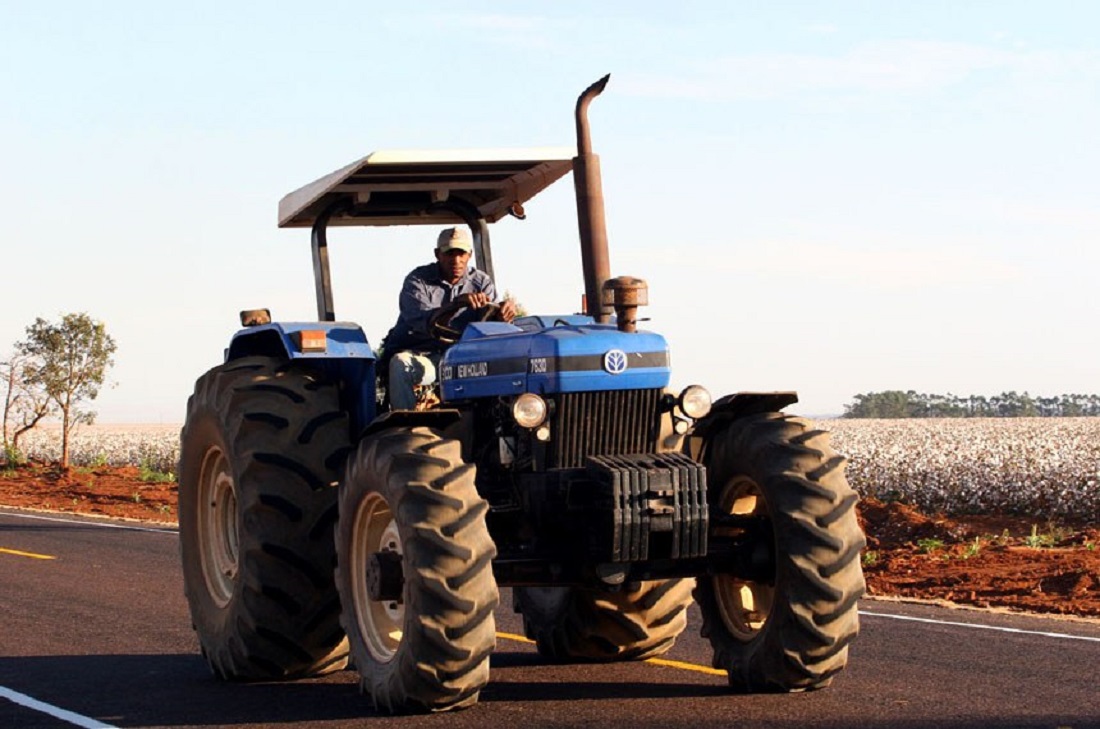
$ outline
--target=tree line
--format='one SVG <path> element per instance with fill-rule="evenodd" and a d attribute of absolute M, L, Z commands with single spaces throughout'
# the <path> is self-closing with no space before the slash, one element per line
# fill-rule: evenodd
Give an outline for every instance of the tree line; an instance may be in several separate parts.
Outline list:
<path fill-rule="evenodd" d="M 4 394 L 1 427 L 4 463 L 17 463 L 22 460 L 19 438 L 48 418 L 55 417 L 60 420 L 62 441 L 60 468 L 68 469 L 70 435 L 77 424 L 94 422 L 95 413 L 84 406 L 96 398 L 103 384 L 117 346 L 103 324 L 84 313 L 69 313 L 55 323 L 38 317 L 26 330 L 26 337 L 15 344 L 11 356 L 0 362 L 0 393 Z"/>
<path fill-rule="evenodd" d="M 1010 391 L 988 397 L 977 395 L 961 396 L 918 393 L 914 391 L 891 390 L 854 395 L 854 402 L 844 405 L 844 418 L 881 418 L 1054 417 L 1100 416 L 1100 394 L 1066 394 L 1048 397 Z"/>

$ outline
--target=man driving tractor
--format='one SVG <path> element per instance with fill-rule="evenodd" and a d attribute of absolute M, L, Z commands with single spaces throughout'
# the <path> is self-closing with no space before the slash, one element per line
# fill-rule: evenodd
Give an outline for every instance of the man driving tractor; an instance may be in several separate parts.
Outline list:
<path fill-rule="evenodd" d="M 470 232 L 464 227 L 446 228 L 439 234 L 434 252 L 436 261 L 416 268 L 406 276 L 399 297 L 399 317 L 381 344 L 384 358 L 388 358 L 389 396 L 391 409 L 414 409 L 417 401 L 415 387 L 436 382 L 436 370 L 447 344 L 432 332 L 434 327 L 446 326 L 458 330 L 496 300 L 495 286 L 489 275 L 469 266 L 472 249 Z M 507 299 L 499 304 L 499 311 L 492 317 L 510 323 L 516 314 L 514 302 Z"/>

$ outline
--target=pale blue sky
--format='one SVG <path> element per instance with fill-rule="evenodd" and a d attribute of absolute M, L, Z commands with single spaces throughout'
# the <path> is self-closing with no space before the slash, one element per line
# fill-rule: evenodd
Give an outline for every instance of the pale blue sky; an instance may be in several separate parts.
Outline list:
<path fill-rule="evenodd" d="M 278 231 L 275 206 L 282 195 L 375 149 L 571 145 L 576 94 L 607 71 L 613 81 L 591 110 L 594 144 L 602 158 L 613 275 L 635 275 L 650 281 L 649 327 L 669 337 L 676 384 L 704 383 L 716 394 L 749 389 L 798 389 L 804 415 L 838 414 L 855 393 L 887 389 L 960 394 L 1096 392 L 1100 387 L 1097 281 L 1100 268 L 1100 4 L 1093 2 L 696 2 L 412 3 L 332 2 L 312 6 L 279 2 L 0 2 L 0 357 L 36 318 L 82 310 L 105 322 L 119 344 L 110 388 L 94 403 L 102 422 L 179 422 L 196 377 L 219 362 L 241 309 L 268 306 L 279 320 L 316 317 L 307 231 Z M 530 202 L 526 222 L 503 222 L 493 232 L 498 284 L 535 312 L 572 312 L 582 291 L 572 188 L 567 181 Z M 410 267 L 430 260 L 433 230 L 378 229 L 333 236 L 337 318 L 359 322 L 376 345 L 394 321 L 399 283 Z"/>

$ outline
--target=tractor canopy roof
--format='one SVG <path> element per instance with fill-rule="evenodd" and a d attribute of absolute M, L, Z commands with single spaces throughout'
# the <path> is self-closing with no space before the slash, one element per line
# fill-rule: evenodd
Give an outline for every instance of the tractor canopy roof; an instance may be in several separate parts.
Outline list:
<path fill-rule="evenodd" d="M 372 226 L 464 223 L 458 210 L 464 209 L 491 224 L 505 216 L 513 204 L 522 204 L 571 171 L 576 150 L 566 147 L 477 150 L 398 150 L 374 152 L 283 197 L 279 204 L 279 227 L 311 227 L 323 212 L 335 206 L 328 225 Z"/>

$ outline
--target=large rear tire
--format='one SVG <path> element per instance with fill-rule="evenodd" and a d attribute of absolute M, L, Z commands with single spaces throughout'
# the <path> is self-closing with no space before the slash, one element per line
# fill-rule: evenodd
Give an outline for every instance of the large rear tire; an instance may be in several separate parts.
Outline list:
<path fill-rule="evenodd" d="M 215 675 L 228 680 L 268 680 L 315 676 L 345 667 L 348 646 L 339 624 L 339 600 L 333 577 L 336 492 L 334 487 L 348 450 L 347 417 L 339 410 L 336 386 L 297 366 L 270 358 L 253 357 L 236 360 L 212 369 L 197 381 L 181 435 L 179 475 L 179 521 L 185 593 L 201 649 Z"/>
<path fill-rule="evenodd" d="M 557 662 L 590 661 L 598 662 L 641 660 L 667 653 L 686 626 L 686 611 L 692 600 L 693 579 L 675 579 L 642 582 L 631 588 L 613 592 L 577 587 L 518 587 L 514 589 L 527 636 L 535 641 L 540 655 Z"/>
<path fill-rule="evenodd" d="M 474 705 L 489 676 L 489 658 L 495 646 L 494 609 L 500 601 L 491 563 L 496 551 L 484 520 L 489 506 L 476 492 L 474 467 L 462 462 L 460 442 L 444 439 L 427 427 L 395 428 L 366 438 L 350 460 L 339 498 L 337 582 L 343 606 L 342 621 L 349 638 L 354 663 L 360 674 L 360 685 L 380 710 L 397 713 L 441 711 Z M 388 586 L 385 593 L 371 590 L 372 579 Z"/>
<path fill-rule="evenodd" d="M 769 554 L 774 569 L 769 579 L 744 580 L 725 575 L 699 578 L 695 596 L 703 616 L 702 634 L 710 640 L 714 650 L 713 666 L 728 671 L 730 686 L 742 691 L 796 691 L 823 688 L 846 666 L 849 644 L 858 632 L 857 602 L 865 590 L 859 555 L 865 541 L 854 511 L 858 498 L 843 476 L 844 458 L 831 449 L 827 433 L 814 427 L 807 421 L 776 412 L 740 418 L 714 433 L 705 446 L 703 461 L 707 467 L 709 503 L 723 513 L 766 516 L 771 524 L 772 539 L 758 547 Z"/>

